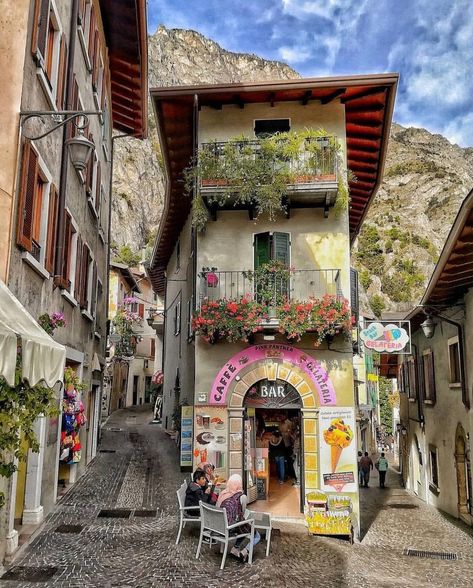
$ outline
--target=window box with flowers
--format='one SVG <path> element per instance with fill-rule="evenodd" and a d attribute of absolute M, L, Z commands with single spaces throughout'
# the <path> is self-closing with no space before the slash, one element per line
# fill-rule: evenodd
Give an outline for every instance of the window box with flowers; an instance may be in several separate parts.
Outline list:
<path fill-rule="evenodd" d="M 303 302 L 285 300 L 275 308 L 279 332 L 287 337 L 291 341 L 299 341 L 304 334 L 311 333 L 315 336 L 314 346 L 318 347 L 323 340 L 329 339 L 338 334 L 351 337 L 352 321 L 349 304 L 346 299 L 331 295 L 327 295 L 320 299 L 313 298 Z M 198 314 L 193 317 L 193 328 L 196 334 L 209 343 L 214 343 L 221 339 L 225 339 L 229 342 L 243 341 L 248 342 L 254 334 L 264 330 L 264 322 L 268 321 L 268 306 L 254 301 L 249 296 L 238 299 L 223 299 L 212 301 L 204 301 Z"/>
<path fill-rule="evenodd" d="M 195 333 L 208 343 L 214 343 L 221 339 L 225 339 L 229 342 L 242 341 L 248 342 L 255 332 L 262 331 L 261 321 L 268 316 L 264 306 L 252 300 L 249 296 L 238 299 L 222 299 L 214 301 L 204 301 L 200 308 L 200 312 L 193 318 L 192 325 Z"/>

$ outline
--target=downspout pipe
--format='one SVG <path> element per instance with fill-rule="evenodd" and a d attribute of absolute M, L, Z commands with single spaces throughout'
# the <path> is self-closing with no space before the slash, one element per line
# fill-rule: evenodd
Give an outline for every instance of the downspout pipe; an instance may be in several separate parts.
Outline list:
<path fill-rule="evenodd" d="M 460 323 L 442 315 L 432 313 L 432 316 L 456 327 L 458 336 L 459 348 L 459 354 L 460 372 L 462 395 L 462 401 L 466 408 L 470 409 L 470 401 L 468 393 L 467 380 L 467 373 L 465 360 L 464 343 L 464 332 L 463 325 Z"/>
<path fill-rule="evenodd" d="M 66 139 L 66 127 L 69 125 L 64 125 L 62 131 L 62 146 L 60 175 L 57 230 L 56 237 L 56 250 L 54 270 L 55 281 L 61 277 L 63 273 L 64 253 L 65 211 L 66 191 L 68 168 L 68 151 L 65 143 Z M 70 28 L 70 39 L 68 57 L 66 87 L 66 110 L 71 110 L 71 103 L 74 68 L 74 60 L 77 35 L 77 24 L 79 5 L 79 0 L 73 0 Z"/>

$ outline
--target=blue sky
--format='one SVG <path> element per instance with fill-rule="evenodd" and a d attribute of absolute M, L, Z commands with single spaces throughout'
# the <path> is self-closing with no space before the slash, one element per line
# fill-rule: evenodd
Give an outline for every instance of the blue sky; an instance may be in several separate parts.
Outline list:
<path fill-rule="evenodd" d="M 394 119 L 403 125 L 421 127 L 443 134 L 454 143 L 464 146 L 473 146 L 473 0 L 148 0 L 149 32 L 153 33 L 159 24 L 172 28 L 193 29 L 212 39 L 229 51 L 254 53 L 264 58 L 285 61 L 304 76 L 315 76 L 396 71 L 402 74 Z"/>

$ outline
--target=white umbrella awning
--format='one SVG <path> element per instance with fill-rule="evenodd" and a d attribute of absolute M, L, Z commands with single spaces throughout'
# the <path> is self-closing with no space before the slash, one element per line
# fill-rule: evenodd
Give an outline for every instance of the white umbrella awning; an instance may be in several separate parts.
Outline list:
<path fill-rule="evenodd" d="M 52 388 L 58 381 L 63 382 L 66 353 L 65 347 L 52 339 L 39 325 L 7 287 L 4 282 L 0 280 L 0 376 L 4 377 L 7 383 L 12 387 L 15 382 L 15 375 L 17 348 L 17 337 L 21 337 L 22 345 L 22 378 L 32 386 L 42 382 Z"/>

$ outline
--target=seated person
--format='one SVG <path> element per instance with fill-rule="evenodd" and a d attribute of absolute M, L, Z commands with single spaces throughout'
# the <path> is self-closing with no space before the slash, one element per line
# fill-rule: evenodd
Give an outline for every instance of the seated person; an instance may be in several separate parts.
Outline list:
<path fill-rule="evenodd" d="M 239 474 L 233 474 L 228 480 L 225 488 L 220 494 L 216 506 L 221 508 L 225 508 L 227 517 L 228 524 L 230 525 L 244 520 L 244 514 L 241 503 L 240 498 L 243 494 L 242 479 Z M 231 554 L 243 561 L 247 560 L 249 555 L 248 548 L 250 541 L 243 538 L 236 540 L 235 545 L 231 550 Z M 237 534 L 251 531 L 250 525 L 243 525 L 235 530 Z M 260 540 L 260 534 L 255 530 L 254 532 L 253 545 L 256 545 Z"/>
<path fill-rule="evenodd" d="M 191 516 L 200 516 L 199 501 L 212 504 L 211 498 L 212 494 L 212 490 L 211 486 L 208 486 L 205 474 L 203 470 L 197 469 L 193 475 L 193 481 L 190 482 L 186 490 L 185 507 L 194 507 L 196 508 L 186 512 Z"/>

